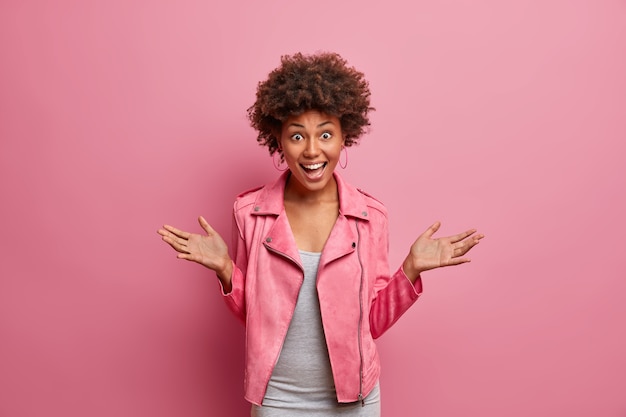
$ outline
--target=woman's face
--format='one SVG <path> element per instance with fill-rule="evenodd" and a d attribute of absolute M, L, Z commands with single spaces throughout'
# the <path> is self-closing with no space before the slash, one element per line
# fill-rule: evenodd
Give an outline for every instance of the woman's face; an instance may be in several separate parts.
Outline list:
<path fill-rule="evenodd" d="M 299 115 L 290 117 L 283 123 L 280 140 L 280 146 L 285 160 L 291 172 L 290 185 L 294 191 L 305 194 L 327 191 L 335 192 L 335 182 L 332 174 L 338 162 L 344 142 L 340 121 L 337 117 L 314 110 L 309 110 Z"/>

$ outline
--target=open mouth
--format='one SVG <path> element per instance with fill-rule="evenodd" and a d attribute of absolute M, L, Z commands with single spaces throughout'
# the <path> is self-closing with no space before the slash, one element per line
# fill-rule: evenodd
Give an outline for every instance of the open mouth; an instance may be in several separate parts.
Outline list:
<path fill-rule="evenodd" d="M 300 164 L 300 165 L 303 169 L 308 178 L 315 179 L 321 177 L 328 163 L 326 162 L 320 162 L 322 163 L 308 164 Z"/>

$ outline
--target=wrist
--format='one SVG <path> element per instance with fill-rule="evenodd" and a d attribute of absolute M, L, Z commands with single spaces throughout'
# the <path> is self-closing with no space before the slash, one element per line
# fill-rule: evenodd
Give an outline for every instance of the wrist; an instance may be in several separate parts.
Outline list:
<path fill-rule="evenodd" d="M 224 267 L 218 270 L 215 270 L 217 277 L 221 284 L 224 294 L 228 294 L 232 289 L 232 282 L 233 264 L 229 257 L 228 261 Z"/>
<path fill-rule="evenodd" d="M 402 266 L 402 269 L 407 277 L 408 278 L 414 283 L 423 271 L 414 264 L 416 263 L 413 262 L 411 257 L 410 256 L 405 259 Z"/>
<path fill-rule="evenodd" d="M 221 281 L 230 281 L 232 273 L 233 268 L 232 261 L 230 258 L 225 258 L 222 267 L 215 269 L 216 274 Z"/>

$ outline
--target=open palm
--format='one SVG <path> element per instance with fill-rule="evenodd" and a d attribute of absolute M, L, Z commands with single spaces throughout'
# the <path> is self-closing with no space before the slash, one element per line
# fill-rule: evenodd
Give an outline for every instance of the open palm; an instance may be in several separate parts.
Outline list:
<path fill-rule="evenodd" d="M 215 271 L 219 276 L 223 276 L 230 267 L 231 263 L 231 259 L 228 254 L 228 247 L 222 238 L 206 221 L 202 216 L 198 220 L 206 235 L 186 232 L 169 225 L 165 225 L 157 232 L 162 236 L 162 240 L 169 244 L 172 248 L 178 252 L 177 258 L 199 263 Z"/>
<path fill-rule="evenodd" d="M 404 263 L 404 269 L 408 276 L 416 278 L 421 272 L 441 267 L 456 265 L 469 262 L 469 258 L 463 256 L 482 239 L 485 235 L 477 234 L 475 229 L 471 229 L 464 232 L 451 236 L 439 238 L 433 238 L 433 236 L 440 227 L 442 223 L 436 222 L 420 235 L 410 248 L 410 251 Z"/>

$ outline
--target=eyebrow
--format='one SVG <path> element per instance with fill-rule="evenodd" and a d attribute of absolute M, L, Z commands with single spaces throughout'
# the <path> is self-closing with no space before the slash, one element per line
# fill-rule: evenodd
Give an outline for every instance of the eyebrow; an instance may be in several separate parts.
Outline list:
<path fill-rule="evenodd" d="M 334 123 L 330 120 L 326 121 L 325 121 L 317 125 L 317 129 L 318 128 L 322 127 L 328 124 L 332 124 Z M 290 127 L 292 126 L 301 128 L 305 128 L 305 126 L 301 124 L 293 122 L 288 125 Z"/>

